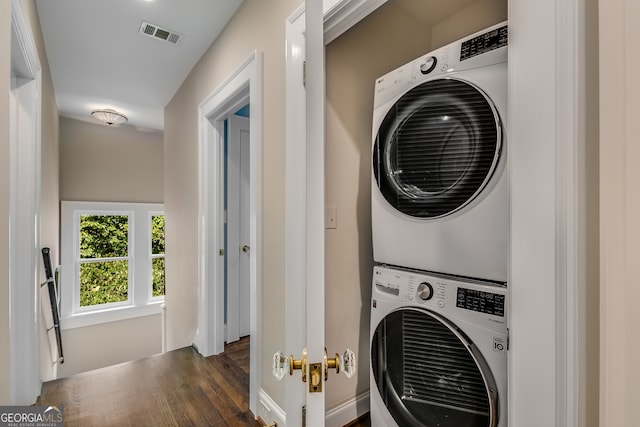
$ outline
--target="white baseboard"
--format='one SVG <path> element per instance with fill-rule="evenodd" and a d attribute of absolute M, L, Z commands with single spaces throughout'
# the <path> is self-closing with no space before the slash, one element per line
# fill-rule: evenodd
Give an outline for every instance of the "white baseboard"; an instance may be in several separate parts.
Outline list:
<path fill-rule="evenodd" d="M 328 410 L 325 417 L 325 427 L 341 427 L 355 420 L 369 412 L 369 391 L 366 392 L 359 395 L 350 400 Z"/>
<path fill-rule="evenodd" d="M 272 398 L 262 389 L 260 389 L 259 393 L 258 414 L 255 414 L 260 417 L 269 424 L 275 421 L 277 422 L 279 426 L 286 426 L 286 415 L 284 410 L 278 406 Z"/>
<path fill-rule="evenodd" d="M 369 391 L 359 395 L 352 399 L 330 409 L 326 412 L 325 419 L 325 427 L 341 427 L 359 418 L 369 412 Z M 279 426 L 286 426 L 286 414 L 265 391 L 261 389 L 259 393 L 259 397 L 258 416 L 268 423 L 277 422 Z"/>

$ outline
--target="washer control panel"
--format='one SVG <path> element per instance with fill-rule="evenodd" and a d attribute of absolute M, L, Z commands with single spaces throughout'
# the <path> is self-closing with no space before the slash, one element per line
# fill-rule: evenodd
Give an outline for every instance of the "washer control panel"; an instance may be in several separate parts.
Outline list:
<path fill-rule="evenodd" d="M 468 289 L 459 285 L 457 289 L 456 307 L 479 312 L 490 314 L 495 316 L 504 317 L 505 313 L 505 295 L 473 289 Z"/>
<path fill-rule="evenodd" d="M 373 300 L 404 302 L 422 305 L 434 310 L 458 311 L 462 310 L 470 316 L 488 315 L 497 321 L 504 321 L 506 314 L 506 288 L 487 282 L 463 279 L 432 273 L 421 272 L 376 266 L 374 270 L 373 285 Z"/>

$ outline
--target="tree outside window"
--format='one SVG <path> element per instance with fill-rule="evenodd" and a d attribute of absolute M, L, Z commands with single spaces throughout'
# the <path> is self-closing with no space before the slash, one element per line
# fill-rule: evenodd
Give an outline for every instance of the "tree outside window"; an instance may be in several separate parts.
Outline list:
<path fill-rule="evenodd" d="M 152 215 L 151 220 L 151 246 L 152 268 L 152 297 L 160 297 L 165 295 L 165 219 L 164 215 Z"/>
<path fill-rule="evenodd" d="M 81 307 L 124 301 L 128 301 L 129 285 L 129 215 L 80 215 L 80 303 Z"/>

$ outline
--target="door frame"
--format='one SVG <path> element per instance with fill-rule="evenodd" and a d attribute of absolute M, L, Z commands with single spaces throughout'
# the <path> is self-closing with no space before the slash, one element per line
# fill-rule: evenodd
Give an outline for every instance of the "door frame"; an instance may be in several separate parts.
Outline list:
<path fill-rule="evenodd" d="M 250 244 L 251 249 L 250 272 L 251 313 L 250 318 L 250 410 L 257 415 L 258 378 L 261 378 L 261 364 L 257 358 L 261 347 L 261 323 L 262 279 L 262 156 L 263 149 L 262 132 L 262 96 L 263 62 L 262 53 L 256 50 L 221 84 L 204 99 L 198 108 L 199 150 L 199 253 L 198 261 L 199 305 L 198 327 L 195 344 L 200 354 L 207 356 L 223 353 L 224 349 L 224 256 L 220 256 L 218 251 L 223 248 L 224 207 L 223 202 L 223 172 L 224 120 L 248 103 L 251 110 L 250 133 Z"/>
<path fill-rule="evenodd" d="M 580 349 L 586 338 L 583 315 L 577 303 L 584 299 L 585 244 L 581 234 L 586 222 L 581 208 L 585 199 L 584 161 L 582 144 L 586 120 L 581 104 L 586 88 L 583 65 L 586 47 L 585 36 L 584 0 L 509 0 L 509 26 L 518 29 L 518 37 L 510 44 L 508 141 L 519 141 L 509 149 L 511 193 L 524 196 L 511 199 L 511 237 L 509 282 L 511 287 L 509 320 L 511 339 L 509 367 L 509 423 L 523 427 L 543 425 L 562 427 L 577 427 L 585 403 L 579 392 L 586 366 L 580 359 Z M 343 0 L 325 15 L 325 44 L 334 39 L 387 0 Z M 532 126 L 531 111 L 545 112 L 544 121 L 538 120 Z M 552 28 L 541 36 L 539 22 L 554 22 Z M 534 372 L 530 368 L 534 363 L 542 367 Z M 287 304 L 287 312 L 294 309 Z"/>
<path fill-rule="evenodd" d="M 10 348 L 11 356 L 9 369 L 10 375 L 10 393 L 11 405 L 29 405 L 34 403 L 40 392 L 40 306 L 39 297 L 40 259 L 41 113 L 42 73 L 36 47 L 20 1 L 12 0 L 11 9 L 11 33 L 12 55 L 11 59 L 10 130 L 10 218 L 9 226 L 10 272 L 9 278 L 10 294 Z"/>

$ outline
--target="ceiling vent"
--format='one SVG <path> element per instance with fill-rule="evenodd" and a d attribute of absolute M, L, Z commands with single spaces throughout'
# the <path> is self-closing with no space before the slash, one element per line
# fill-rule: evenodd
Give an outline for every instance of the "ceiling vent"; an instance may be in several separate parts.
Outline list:
<path fill-rule="evenodd" d="M 179 43 L 182 39 L 183 36 L 180 34 L 162 27 L 146 22 L 142 22 L 139 32 L 150 37 L 154 38 L 175 44 Z"/>

